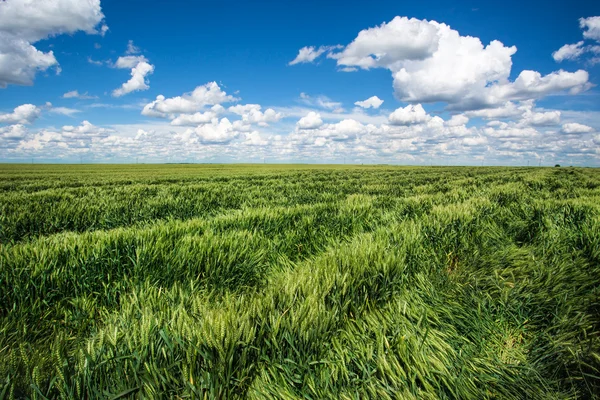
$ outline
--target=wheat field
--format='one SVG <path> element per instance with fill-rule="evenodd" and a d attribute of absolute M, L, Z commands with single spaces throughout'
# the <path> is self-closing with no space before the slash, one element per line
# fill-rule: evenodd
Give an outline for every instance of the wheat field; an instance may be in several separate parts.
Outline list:
<path fill-rule="evenodd" d="M 0 165 L 0 399 L 23 398 L 359 399 L 593 399 L 600 393 L 600 172 L 595 169 L 572 168 L 426 167 L 283 165 Z"/>

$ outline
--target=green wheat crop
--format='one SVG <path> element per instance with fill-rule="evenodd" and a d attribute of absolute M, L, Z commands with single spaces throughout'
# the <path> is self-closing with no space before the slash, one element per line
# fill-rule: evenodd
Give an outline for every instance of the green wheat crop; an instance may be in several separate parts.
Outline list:
<path fill-rule="evenodd" d="M 592 168 L 406 168 L 385 166 L 155 165 L 30 165 L 0 165 L 0 399 L 194 398 L 211 399 L 600 399 L 600 172 Z"/>

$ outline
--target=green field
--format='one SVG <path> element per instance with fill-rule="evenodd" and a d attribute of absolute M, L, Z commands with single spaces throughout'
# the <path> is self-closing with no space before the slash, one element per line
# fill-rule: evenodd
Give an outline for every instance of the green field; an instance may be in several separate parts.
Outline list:
<path fill-rule="evenodd" d="M 383 166 L 164 165 L 0 165 L 0 398 L 415 399 L 599 399 L 600 387 L 600 170 L 567 168 L 415 168 Z"/>

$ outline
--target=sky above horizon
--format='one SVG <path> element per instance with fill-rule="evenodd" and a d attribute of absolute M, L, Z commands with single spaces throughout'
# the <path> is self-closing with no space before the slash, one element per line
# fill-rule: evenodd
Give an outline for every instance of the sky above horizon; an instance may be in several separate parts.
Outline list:
<path fill-rule="evenodd" d="M 170 162 L 376 163 L 419 165 L 553 165 L 600 166 L 600 2 L 574 0 L 569 2 L 507 1 L 500 5 L 473 1 L 373 2 L 343 1 L 232 1 L 0 0 L 0 162 L 34 162 L 139 163 Z"/>

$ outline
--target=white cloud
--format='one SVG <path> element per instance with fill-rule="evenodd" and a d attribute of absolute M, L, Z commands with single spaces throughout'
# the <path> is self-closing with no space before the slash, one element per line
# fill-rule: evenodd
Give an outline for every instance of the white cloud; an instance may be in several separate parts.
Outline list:
<path fill-rule="evenodd" d="M 307 115 L 303 117 L 297 122 L 297 126 L 301 129 L 314 129 L 319 127 L 323 125 L 323 121 L 321 118 L 320 114 L 312 111 L 307 114 Z"/>
<path fill-rule="evenodd" d="M 124 104 L 102 103 L 93 103 L 85 106 L 88 108 L 97 108 L 116 109 L 120 109 L 141 110 L 145 105 L 146 104 L 142 101 L 143 102 L 139 102 Z"/>
<path fill-rule="evenodd" d="M 573 60 L 579 59 L 581 57 L 585 54 L 600 54 L 600 46 L 596 45 L 584 45 L 585 41 L 581 41 L 575 44 L 566 44 L 552 54 L 555 61 L 560 62 L 566 59 Z M 583 31 L 583 35 L 584 39 L 594 40 L 600 43 L 600 16 L 595 16 L 597 17 L 580 18 L 580 27 Z M 600 57 L 591 57 L 586 60 L 589 65 L 593 65 L 600 62 Z"/>
<path fill-rule="evenodd" d="M 300 120 L 297 124 L 297 128 L 295 134 L 291 137 L 304 143 L 309 143 L 316 144 L 320 147 L 327 143 L 322 138 L 335 141 L 345 141 L 357 138 L 359 135 L 367 133 L 368 127 L 353 119 L 345 119 L 336 123 L 328 124 L 319 124 L 320 116 L 306 116 L 310 118 L 304 121 Z"/>
<path fill-rule="evenodd" d="M 224 118 L 219 121 L 214 120 L 209 124 L 204 124 L 199 126 L 192 130 L 188 130 L 188 134 L 194 132 L 200 142 L 206 144 L 222 144 L 229 143 L 240 135 L 241 131 L 236 129 L 232 123 L 226 118 Z"/>
<path fill-rule="evenodd" d="M 321 109 L 315 109 L 314 107 L 294 106 L 292 107 L 274 107 L 275 111 L 282 112 L 287 118 L 302 118 L 312 111 L 320 114 L 321 118 L 329 120 L 352 119 L 356 120 L 364 124 L 380 124 L 388 122 L 387 116 L 365 112 L 361 109 L 356 107 L 352 108 L 349 112 L 343 112 Z"/>
<path fill-rule="evenodd" d="M 98 66 L 101 66 L 105 63 L 102 61 L 93 60 L 89 55 L 87 59 L 88 63 Z"/>
<path fill-rule="evenodd" d="M 0 127 L 0 138 L 4 140 L 14 141 L 21 140 L 25 138 L 28 132 L 26 128 L 23 124 L 17 124 L 4 127 Z"/>
<path fill-rule="evenodd" d="M 99 97 L 95 96 L 88 95 L 88 92 L 83 93 L 79 94 L 78 90 L 72 90 L 74 91 L 67 92 L 63 94 L 62 98 L 68 98 L 87 99 L 96 99 Z"/>
<path fill-rule="evenodd" d="M 496 81 L 506 81 L 512 64 L 511 57 L 517 49 L 513 47 L 507 47 L 495 40 L 485 48 L 478 38 L 460 36 L 458 32 L 446 25 L 431 21 L 395 17 L 392 21 L 379 26 L 361 31 L 355 40 L 341 52 L 330 56 L 337 60 L 338 65 L 355 66 L 366 69 L 377 67 L 390 69 L 394 77 L 394 87 L 399 98 L 404 101 L 417 102 L 428 102 L 441 101 L 456 103 L 473 96 L 480 96 L 488 83 Z"/>
<path fill-rule="evenodd" d="M 224 103 L 234 102 L 238 100 L 236 97 L 229 95 L 218 86 L 217 82 L 210 82 L 204 85 L 196 87 L 192 92 L 171 98 L 166 98 L 162 95 L 157 96 L 156 100 L 146 105 L 143 109 L 142 114 L 148 116 L 168 118 L 171 115 L 193 113 L 200 111 L 207 105 L 214 105 Z"/>
<path fill-rule="evenodd" d="M 447 102 L 452 109 L 475 109 L 499 106 L 507 101 L 532 99 L 567 90 L 576 93 L 589 89 L 588 74 L 582 70 L 575 72 L 557 71 L 545 76 L 535 71 L 522 71 L 515 82 L 510 81 L 512 57 L 517 51 L 516 46 L 508 47 L 495 39 L 485 47 L 478 37 L 462 36 L 446 24 L 413 18 L 395 17 L 392 21 L 361 31 L 355 39 L 340 52 L 329 52 L 328 57 L 336 60 L 339 67 L 384 68 L 391 70 L 396 94 L 400 100 L 413 103 L 434 102 Z"/>
<path fill-rule="evenodd" d="M 134 68 L 136 66 L 140 63 L 144 62 L 148 63 L 148 59 L 142 55 L 137 56 L 129 55 L 127 56 L 120 56 L 114 65 L 115 68 L 126 69 Z"/>
<path fill-rule="evenodd" d="M 128 43 L 127 47 L 126 54 L 136 54 L 140 53 L 140 48 L 134 45 L 134 44 L 133 40 L 129 40 Z"/>
<path fill-rule="evenodd" d="M 113 132 L 109 129 L 98 127 L 89 122 L 90 121 L 84 120 L 80 126 L 63 126 L 61 132 L 63 136 L 71 138 L 76 138 L 80 139 L 84 138 L 87 139 L 95 137 L 105 137 L 108 133 Z"/>
<path fill-rule="evenodd" d="M 369 108 L 377 109 L 378 108 L 382 105 L 384 101 L 380 99 L 376 96 L 373 96 L 363 101 L 358 101 L 353 104 L 366 109 Z"/>
<path fill-rule="evenodd" d="M 523 124 L 535 126 L 547 126 L 558 125 L 560 122 L 561 112 L 556 110 L 552 111 L 544 112 L 538 112 L 528 111 L 524 113 L 521 121 Z"/>
<path fill-rule="evenodd" d="M 255 146 L 266 146 L 270 144 L 271 142 L 270 137 L 265 137 L 258 132 L 256 131 L 251 131 L 253 132 L 245 133 L 245 138 L 244 145 Z"/>
<path fill-rule="evenodd" d="M 462 143 L 466 146 L 479 146 L 487 144 L 488 142 L 487 138 L 482 136 L 477 136 L 473 137 L 469 137 L 462 139 Z"/>
<path fill-rule="evenodd" d="M 590 39 L 600 41 L 600 16 L 593 16 L 595 17 L 583 18 L 579 19 L 581 29 L 584 29 L 583 35 L 585 39 Z"/>
<path fill-rule="evenodd" d="M 578 58 L 587 50 L 583 46 L 585 42 L 581 41 L 575 44 L 566 44 L 562 46 L 559 50 L 555 51 L 552 55 L 555 61 L 560 62 L 564 60 L 573 60 Z"/>
<path fill-rule="evenodd" d="M 258 104 L 246 104 L 244 105 L 240 105 L 230 106 L 227 110 L 231 112 L 241 116 L 249 113 L 253 111 L 259 111 L 262 107 Z"/>
<path fill-rule="evenodd" d="M 353 135 L 357 135 L 365 131 L 364 130 L 365 126 L 359 122 L 352 119 L 345 119 L 335 124 L 330 124 L 329 126 L 335 133 L 335 135 L 349 136 Z"/>
<path fill-rule="evenodd" d="M 535 104 L 533 100 L 528 100 L 517 103 L 511 102 L 507 102 L 500 107 L 466 112 L 466 115 L 473 117 L 479 117 L 490 120 L 493 119 L 518 119 L 518 123 L 520 127 L 531 126 L 548 126 L 560 124 L 561 112 L 556 110 L 541 112 L 535 110 Z"/>
<path fill-rule="evenodd" d="M 270 162 L 297 160 L 313 160 L 323 162 L 340 161 L 344 158 L 351 162 L 436 163 L 479 164 L 484 157 L 487 164 L 524 164 L 529 158 L 541 156 L 562 164 L 567 158 L 571 164 L 595 162 L 600 153 L 594 152 L 596 131 L 568 135 L 560 132 L 560 127 L 532 126 L 535 121 L 550 120 L 555 110 L 535 109 L 533 102 L 522 102 L 516 105 L 522 112 L 512 121 L 492 121 L 486 127 L 468 126 L 467 116 L 459 114 L 445 121 L 437 116 L 432 116 L 425 122 L 403 125 L 389 125 L 385 119 L 372 123 L 364 123 L 340 114 L 329 113 L 327 119 L 338 122 L 323 123 L 312 129 L 302 129 L 299 124 L 277 125 L 276 130 L 290 129 L 277 135 L 264 132 L 242 119 L 214 118 L 209 122 L 190 129 L 171 125 L 166 121 L 159 120 L 143 124 L 115 125 L 109 130 L 84 122 L 81 126 L 67 127 L 58 130 L 44 129 L 30 133 L 24 128 L 0 128 L 0 146 L 4 159 L 52 155 L 59 159 L 87 154 L 90 159 L 128 159 L 133 161 L 138 157 L 146 162 L 159 162 L 183 160 L 254 161 L 267 157 Z M 257 109 L 259 105 L 244 105 L 235 109 L 240 116 Z M 213 106 L 203 111 L 236 113 Z M 583 114 L 569 115 L 565 118 L 569 123 L 574 119 L 583 118 Z"/>
<path fill-rule="evenodd" d="M 0 8 L 0 88 L 5 88 L 8 84 L 31 85 L 37 72 L 44 71 L 53 66 L 59 65 L 52 51 L 43 52 L 34 47 L 34 43 L 52 36 L 63 34 L 71 34 L 81 30 L 91 35 L 101 33 L 96 28 L 104 18 L 100 5 L 100 0 L 77 1 L 63 0 L 44 1 L 39 0 L 2 1 Z"/>
<path fill-rule="evenodd" d="M 24 104 L 15 108 L 12 113 L 0 113 L 0 123 L 11 124 L 29 124 L 36 120 L 41 115 L 41 109 L 36 106 L 32 104 Z"/>
<path fill-rule="evenodd" d="M 342 113 L 344 110 L 341 102 L 337 102 L 332 100 L 328 97 L 323 95 L 319 95 L 314 97 L 302 92 L 300 95 L 300 102 L 307 105 L 324 109 L 331 110 L 338 113 Z"/>
<path fill-rule="evenodd" d="M 136 136 L 135 135 L 135 140 L 141 140 L 141 139 L 149 136 L 150 134 L 151 136 L 151 132 L 142 129 L 138 129 Z"/>
<path fill-rule="evenodd" d="M 39 151 L 43 149 L 83 149 L 88 148 L 95 143 L 99 143 L 102 140 L 107 138 L 114 131 L 109 129 L 98 127 L 92 124 L 88 121 L 84 121 L 80 126 L 63 126 L 60 131 L 44 129 L 27 138 L 19 143 L 17 149 L 23 151 L 32 150 Z"/>
<path fill-rule="evenodd" d="M 421 104 L 415 105 L 409 105 L 403 108 L 399 108 L 390 114 L 389 120 L 392 125 L 409 125 L 423 123 L 429 121 L 431 118 L 431 116 L 427 114 Z"/>
<path fill-rule="evenodd" d="M 521 72 L 514 82 L 504 85 L 498 85 L 490 87 L 487 97 L 487 102 L 491 104 L 497 104 L 503 99 L 524 100 L 542 97 L 549 94 L 567 90 L 572 94 L 576 94 L 588 89 L 592 86 L 588 81 L 589 76 L 587 72 L 583 70 L 579 70 L 573 73 L 561 70 L 542 76 L 539 72 L 528 70 Z"/>
<path fill-rule="evenodd" d="M 71 117 L 75 114 L 81 112 L 81 110 L 71 108 L 63 107 L 53 107 L 49 109 L 50 114 L 51 113 L 60 114 Z"/>
<path fill-rule="evenodd" d="M 445 125 L 449 127 L 454 127 L 466 125 L 469 121 L 469 119 L 466 115 L 462 114 L 452 115 L 451 119 L 445 122 Z"/>
<path fill-rule="evenodd" d="M 0 31 L 0 88 L 6 88 L 7 84 L 24 85 L 32 85 L 35 76 L 38 71 L 45 71 L 50 67 L 59 65 L 52 51 L 45 53 L 38 50 L 27 41 Z"/>
<path fill-rule="evenodd" d="M 113 90 L 112 95 L 114 97 L 119 97 L 135 91 L 141 91 L 149 89 L 149 83 L 146 77 L 154 72 L 155 67 L 151 64 L 145 56 L 141 55 L 125 55 L 127 56 L 120 56 L 114 64 L 109 63 L 113 68 L 124 69 L 131 69 L 131 77 L 127 82 L 123 83 L 121 87 Z M 128 45 L 128 54 L 130 50 L 140 50 L 134 47 L 134 49 L 129 48 L 132 44 L 131 40 Z"/>
<path fill-rule="evenodd" d="M 192 114 L 181 114 L 176 118 L 171 121 L 171 125 L 178 126 L 195 126 L 203 124 L 209 123 L 215 118 L 217 118 L 217 113 L 211 111 L 207 111 L 203 113 L 199 112 Z"/>
<path fill-rule="evenodd" d="M 307 46 L 300 49 L 295 59 L 288 63 L 288 65 L 293 65 L 301 63 L 310 63 L 323 54 L 327 52 L 340 47 L 341 46 L 321 46 L 317 48 L 313 46 Z"/>
<path fill-rule="evenodd" d="M 148 81 L 146 80 L 146 76 L 154 72 L 154 66 L 144 61 L 142 61 L 132 68 L 131 73 L 131 78 L 127 82 L 123 83 L 121 87 L 116 89 L 112 93 L 113 97 L 120 97 L 126 94 L 136 91 L 140 91 L 149 89 Z M 118 58 L 121 59 L 122 57 Z"/>
<path fill-rule="evenodd" d="M 503 104 L 499 106 L 491 108 L 486 108 L 484 109 L 467 111 L 465 114 L 470 117 L 478 117 L 486 119 L 510 118 L 519 116 L 523 114 L 524 110 L 512 101 L 508 101 Z"/>
<path fill-rule="evenodd" d="M 513 123 L 499 122 L 501 123 L 496 124 L 487 127 L 482 130 L 484 134 L 490 137 L 501 139 L 531 139 L 539 137 L 540 133 L 536 129 L 532 127 L 521 127 L 517 126 Z"/>
<path fill-rule="evenodd" d="M 36 42 L 51 36 L 73 33 L 81 30 L 89 34 L 98 34 L 97 26 L 104 18 L 100 5 L 100 0 L 75 1 L 67 0 L 55 0 L 51 2 L 40 0 L 21 0 L 17 1 L 5 1 L 0 9 L 0 30 L 11 33 L 32 43 Z"/>
<path fill-rule="evenodd" d="M 439 45 L 438 30 L 435 25 L 413 18 L 397 17 L 388 23 L 384 23 L 378 27 L 366 29 L 360 32 L 353 42 L 346 46 L 343 51 L 328 56 L 337 60 L 338 65 L 359 67 L 365 69 L 380 67 L 392 69 L 401 60 L 423 60 L 429 57 L 437 50 Z"/>
<path fill-rule="evenodd" d="M 562 129 L 560 130 L 564 133 L 569 134 L 576 134 L 589 133 L 594 132 L 594 128 L 593 128 L 589 126 L 577 123 L 567 123 L 562 125 Z"/>
<path fill-rule="evenodd" d="M 238 105 L 229 107 L 229 111 L 242 116 L 242 121 L 252 124 L 258 124 L 262 126 L 268 126 L 268 123 L 276 122 L 283 118 L 283 114 L 274 110 L 270 108 L 264 111 L 264 114 L 261 110 L 261 106 L 257 104 L 247 104 L 245 105 Z"/>

